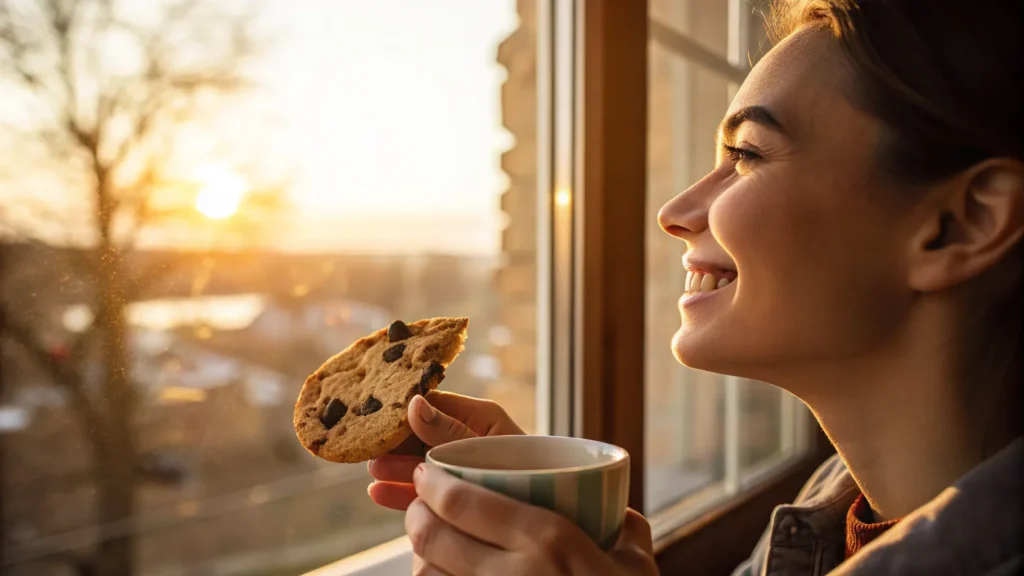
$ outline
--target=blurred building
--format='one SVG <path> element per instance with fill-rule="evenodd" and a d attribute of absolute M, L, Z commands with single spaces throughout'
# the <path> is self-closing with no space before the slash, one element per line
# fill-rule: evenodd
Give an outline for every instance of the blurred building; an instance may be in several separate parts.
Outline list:
<path fill-rule="evenodd" d="M 494 284 L 498 299 L 497 330 L 489 336 L 502 373 L 500 379 L 487 388 L 486 395 L 504 407 L 525 430 L 533 431 L 535 427 L 537 300 L 537 99 L 536 71 L 537 55 L 537 0 L 516 0 L 520 26 L 499 46 L 497 60 L 507 69 L 507 77 L 501 91 L 502 123 L 514 136 L 515 146 L 501 156 L 501 167 L 509 179 L 509 187 L 501 196 L 500 205 L 508 224 L 502 232 L 502 253 L 501 264 L 495 275 Z"/>

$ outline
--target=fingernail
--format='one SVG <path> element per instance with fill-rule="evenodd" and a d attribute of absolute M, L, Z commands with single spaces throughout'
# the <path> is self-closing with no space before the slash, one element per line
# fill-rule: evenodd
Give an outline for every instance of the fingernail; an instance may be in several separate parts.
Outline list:
<path fill-rule="evenodd" d="M 420 419 L 427 424 L 431 424 L 436 417 L 436 411 L 429 403 L 426 399 L 421 396 L 417 401 L 418 405 L 417 412 Z"/>
<path fill-rule="evenodd" d="M 425 470 L 424 466 L 421 462 L 414 470 L 413 479 L 416 483 L 422 476 Z"/>

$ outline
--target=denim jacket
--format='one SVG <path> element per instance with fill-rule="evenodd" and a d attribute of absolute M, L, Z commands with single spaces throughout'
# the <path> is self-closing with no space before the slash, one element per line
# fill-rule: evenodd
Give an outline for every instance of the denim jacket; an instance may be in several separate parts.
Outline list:
<path fill-rule="evenodd" d="M 849 559 L 845 560 L 845 520 L 847 512 L 860 491 L 842 460 L 836 455 L 822 464 L 800 492 L 794 504 L 779 506 L 773 512 L 769 526 L 756 546 L 751 557 L 734 571 L 733 576 L 918 576 L 974 576 L 1010 576 L 1024 573 L 1024 481 L 1024 438 L 1019 438 L 1011 444 L 972 470 L 929 502 L 911 513 Z"/>

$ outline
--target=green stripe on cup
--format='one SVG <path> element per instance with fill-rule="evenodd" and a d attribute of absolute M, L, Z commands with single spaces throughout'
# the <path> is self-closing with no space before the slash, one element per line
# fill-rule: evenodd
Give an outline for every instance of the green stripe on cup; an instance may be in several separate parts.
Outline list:
<path fill-rule="evenodd" d="M 503 477 L 491 474 L 484 474 L 482 477 L 482 485 L 486 488 L 503 494 L 507 496 L 510 495 L 507 484 L 506 479 Z"/>
<path fill-rule="evenodd" d="M 623 474 L 617 473 L 613 469 L 606 474 L 607 480 L 606 505 L 606 510 L 602 528 L 602 547 L 605 547 L 604 540 L 612 539 L 611 546 L 617 538 L 621 528 L 618 505 L 621 503 Z"/>
<path fill-rule="evenodd" d="M 463 477 L 462 473 L 460 471 L 445 467 L 446 468 L 441 468 L 451 475 L 458 478 L 462 479 Z"/>
<path fill-rule="evenodd" d="M 596 541 L 600 542 L 602 538 L 603 510 L 609 506 L 604 505 L 603 485 L 604 475 L 601 470 L 582 471 L 578 477 L 578 500 L 579 506 L 577 524 Z"/>
<path fill-rule="evenodd" d="M 555 510 L 555 490 L 554 475 L 538 475 L 530 477 L 530 503 L 537 506 L 551 510 Z"/>

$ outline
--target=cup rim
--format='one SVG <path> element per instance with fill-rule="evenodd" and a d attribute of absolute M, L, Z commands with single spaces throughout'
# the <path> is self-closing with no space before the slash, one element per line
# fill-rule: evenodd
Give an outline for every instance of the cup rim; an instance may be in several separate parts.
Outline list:
<path fill-rule="evenodd" d="M 567 474 L 612 468 L 624 464 L 629 461 L 629 453 L 624 449 L 615 445 L 591 439 L 566 436 L 540 435 L 500 435 L 465 438 L 434 447 L 427 451 L 425 458 L 427 462 L 447 469 L 482 474 L 499 474 L 505 476 L 521 476 L 545 474 Z M 552 439 L 569 440 L 609 448 L 614 454 L 612 460 L 579 466 L 559 468 L 547 468 L 512 470 L 473 467 L 447 463 L 438 460 L 431 455 L 440 449 L 468 442 L 493 440 L 501 438 L 520 437 L 524 436 L 542 442 Z"/>

